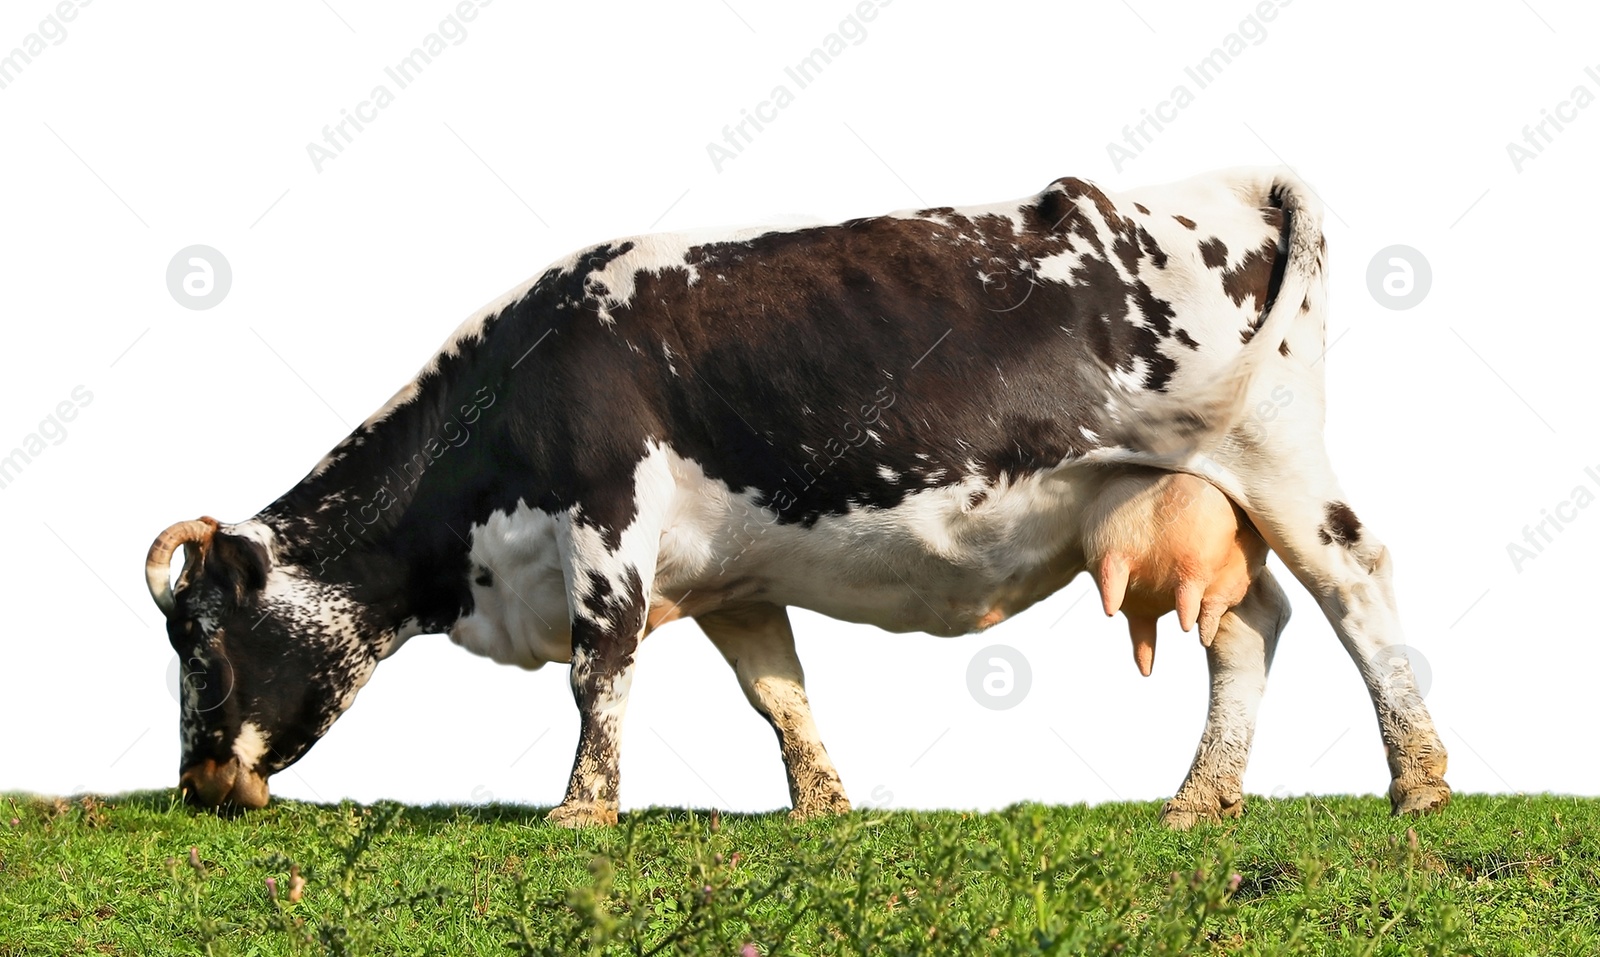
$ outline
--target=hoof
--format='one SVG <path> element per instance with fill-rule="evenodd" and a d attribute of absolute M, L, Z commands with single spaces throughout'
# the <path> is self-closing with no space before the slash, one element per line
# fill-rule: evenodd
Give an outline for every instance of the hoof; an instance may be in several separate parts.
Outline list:
<path fill-rule="evenodd" d="M 1449 803 L 1451 796 L 1451 789 L 1443 780 L 1433 780 L 1410 786 L 1403 786 L 1398 780 L 1392 783 L 1390 793 L 1393 816 L 1418 816 L 1439 811 Z"/>
<path fill-rule="evenodd" d="M 796 805 L 789 813 L 789 819 L 795 823 L 821 818 L 833 817 L 849 813 L 851 806 L 847 797 L 842 793 L 819 795 L 812 799 L 805 800 Z"/>
<path fill-rule="evenodd" d="M 1225 819 L 1241 817 L 1245 804 L 1242 794 L 1224 797 L 1216 797 L 1208 801 L 1175 798 L 1165 803 L 1161 812 L 1161 822 L 1170 830 L 1187 831 L 1201 823 L 1218 824 Z"/>
<path fill-rule="evenodd" d="M 1212 823 L 1220 822 L 1219 816 L 1214 811 L 1207 815 L 1201 810 L 1178 806 L 1169 801 L 1163 807 L 1161 813 L 1161 822 L 1167 829 L 1178 831 L 1187 831 L 1204 821 Z"/>
<path fill-rule="evenodd" d="M 618 820 L 617 809 L 598 804 L 563 804 L 553 809 L 547 816 L 547 821 L 562 827 L 573 828 L 615 825 Z"/>

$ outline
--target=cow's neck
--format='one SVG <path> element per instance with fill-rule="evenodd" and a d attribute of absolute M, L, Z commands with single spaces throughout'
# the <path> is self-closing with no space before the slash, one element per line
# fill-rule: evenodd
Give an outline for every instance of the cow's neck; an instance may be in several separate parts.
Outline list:
<path fill-rule="evenodd" d="M 428 630 L 446 629 L 460 611 L 471 526 L 483 517 L 471 514 L 487 483 L 487 443 L 482 436 L 492 421 L 497 389 L 461 374 L 460 363 L 450 362 L 407 387 L 410 396 L 360 426 L 309 475 L 258 516 L 274 528 L 295 563 L 317 579 L 349 586 L 359 599 L 376 607 L 396 628 L 405 620 L 417 620 Z"/>

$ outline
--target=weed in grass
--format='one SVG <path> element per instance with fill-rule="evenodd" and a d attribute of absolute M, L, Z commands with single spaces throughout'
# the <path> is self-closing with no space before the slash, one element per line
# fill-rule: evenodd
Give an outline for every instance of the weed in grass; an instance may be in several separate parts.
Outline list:
<path fill-rule="evenodd" d="M 658 954 L 701 953 L 770 955 L 784 952 L 793 931 L 812 909 L 809 901 L 785 901 L 789 891 L 821 873 L 831 872 L 853 845 L 856 833 L 874 824 L 867 820 L 849 820 L 815 847 L 796 847 L 797 853 L 758 877 L 742 866 L 743 854 L 721 830 L 719 816 L 714 811 L 706 825 L 695 818 L 673 822 L 663 838 L 680 851 L 683 877 L 674 888 L 662 887 L 645 863 L 640 828 L 650 819 L 639 814 L 628 817 L 620 846 L 602 849 L 589 861 L 589 883 L 539 895 L 531 894 L 526 873 L 513 876 L 514 898 L 512 908 L 496 916 L 497 924 L 512 933 L 507 950 L 522 957 L 627 954 L 645 957 Z"/>
<path fill-rule="evenodd" d="M 1100 853 L 1064 854 L 1042 811 L 1036 809 L 998 842 L 973 843 L 962 830 L 924 821 L 911 824 L 915 855 L 901 854 L 873 837 L 891 818 L 852 817 L 819 842 L 795 843 L 788 858 L 760 871 L 741 867 L 725 836 L 693 819 L 674 823 L 664 840 L 684 850 L 683 877 L 673 893 L 646 895 L 638 817 L 629 820 L 619 846 L 601 849 L 589 864 L 590 883 L 538 898 L 528 895 L 525 876 L 517 876 L 515 903 L 498 921 L 513 933 L 511 951 L 524 957 L 552 955 L 776 954 L 1192 954 L 1219 917 L 1229 914 L 1242 879 L 1225 857 L 1208 869 L 1173 876 L 1168 893 L 1156 908 L 1139 911 L 1127 891 L 1140 880 L 1128 860 Z"/>
<path fill-rule="evenodd" d="M 255 866 L 273 874 L 261 881 L 267 900 L 267 912 L 230 921 L 211 917 L 204 906 L 203 893 L 210 872 L 197 847 L 190 847 L 185 871 L 180 871 L 177 859 L 169 859 L 168 869 L 174 880 L 188 886 L 181 898 L 205 955 L 213 957 L 229 952 L 228 940 L 236 936 L 252 938 L 275 933 L 282 937 L 292 954 L 320 953 L 330 957 L 354 957 L 378 952 L 380 925 L 391 919 L 394 913 L 441 901 L 449 893 L 444 887 L 432 887 L 409 894 L 370 895 L 368 886 L 381 886 L 373 869 L 362 861 L 376 840 L 394 825 L 404 809 L 400 805 L 387 803 L 363 808 L 346 804 L 345 835 L 323 833 L 334 842 L 338 865 L 324 895 L 320 893 L 317 871 L 278 853 L 256 861 Z M 331 896 L 331 906 L 320 914 L 303 904 L 307 887 L 313 888 L 313 897 Z"/>

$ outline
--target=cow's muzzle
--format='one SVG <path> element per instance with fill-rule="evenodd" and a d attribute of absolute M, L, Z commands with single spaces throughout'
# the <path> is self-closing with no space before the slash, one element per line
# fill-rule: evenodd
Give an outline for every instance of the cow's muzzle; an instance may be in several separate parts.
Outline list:
<path fill-rule="evenodd" d="M 207 757 L 180 774 L 180 788 L 186 802 L 192 805 L 215 807 L 226 803 L 249 809 L 265 808 L 269 798 L 267 778 L 253 770 L 241 767 L 237 756 L 221 763 Z"/>

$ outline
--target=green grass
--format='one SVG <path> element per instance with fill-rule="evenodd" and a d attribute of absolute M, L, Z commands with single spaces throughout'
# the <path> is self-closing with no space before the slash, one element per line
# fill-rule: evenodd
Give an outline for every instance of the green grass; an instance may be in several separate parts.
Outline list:
<path fill-rule="evenodd" d="M 617 828 L 571 832 L 545 824 L 544 809 L 513 806 L 327 806 L 279 801 L 262 811 L 232 818 L 180 807 L 168 791 L 107 798 L 0 798 L 0 954 L 778 954 L 1600 954 L 1600 801 L 1570 798 L 1461 796 L 1441 815 L 1419 820 L 1392 819 L 1378 798 L 1253 800 L 1243 820 L 1176 835 L 1158 827 L 1156 804 L 1061 807 L 1021 806 L 994 814 L 868 812 L 795 826 L 780 814 L 744 816 L 668 811 L 629 814 Z M 291 866 L 306 880 L 302 899 L 290 903 Z"/>

